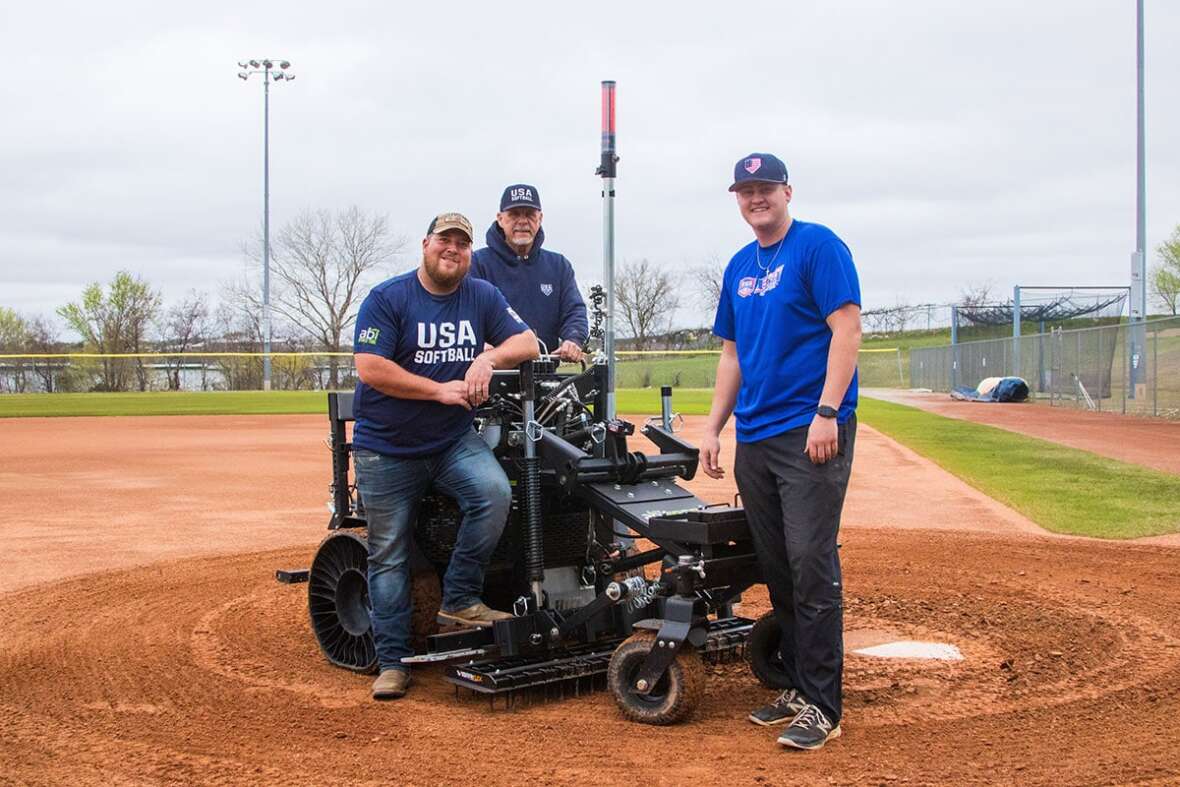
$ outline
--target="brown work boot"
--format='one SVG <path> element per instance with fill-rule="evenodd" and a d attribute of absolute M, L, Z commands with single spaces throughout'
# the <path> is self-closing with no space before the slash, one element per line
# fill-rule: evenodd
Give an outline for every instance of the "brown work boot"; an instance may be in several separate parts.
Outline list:
<path fill-rule="evenodd" d="M 390 700 L 400 698 L 404 696 L 410 684 L 410 675 L 407 670 L 387 669 L 382 671 L 372 685 L 372 699 L 377 700 Z"/>
<path fill-rule="evenodd" d="M 440 609 L 437 617 L 439 624 L 457 624 L 466 626 L 491 627 L 496 620 L 505 620 L 513 618 L 512 614 L 492 609 L 480 601 L 473 605 L 462 610 L 450 611 Z"/>

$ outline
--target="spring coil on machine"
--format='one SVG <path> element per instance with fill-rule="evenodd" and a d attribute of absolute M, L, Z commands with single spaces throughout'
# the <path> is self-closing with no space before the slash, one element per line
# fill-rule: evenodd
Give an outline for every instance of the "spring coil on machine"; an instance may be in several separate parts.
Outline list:
<path fill-rule="evenodd" d="M 541 483 L 538 458 L 530 457 L 523 460 L 524 499 L 530 503 L 525 505 L 526 568 L 530 580 L 542 580 L 544 575 L 544 555 L 542 517 L 540 508 L 541 492 Z"/>
<path fill-rule="evenodd" d="M 636 611 L 649 605 L 656 597 L 658 593 L 659 583 L 654 581 L 650 583 L 642 576 L 624 578 L 621 583 L 627 588 L 627 597 L 626 606 L 629 611 Z"/>

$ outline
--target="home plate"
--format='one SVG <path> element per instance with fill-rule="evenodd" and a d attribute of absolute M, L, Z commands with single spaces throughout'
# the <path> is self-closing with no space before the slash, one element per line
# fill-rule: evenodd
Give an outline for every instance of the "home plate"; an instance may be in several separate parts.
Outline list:
<path fill-rule="evenodd" d="M 964 658 L 959 649 L 954 645 L 939 643 L 903 640 L 886 643 L 854 650 L 855 654 L 873 657 L 957 661 Z"/>

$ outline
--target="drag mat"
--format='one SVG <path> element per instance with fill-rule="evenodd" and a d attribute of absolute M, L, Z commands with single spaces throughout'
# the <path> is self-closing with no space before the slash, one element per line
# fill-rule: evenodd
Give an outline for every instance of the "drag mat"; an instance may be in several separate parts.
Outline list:
<path fill-rule="evenodd" d="M 406 699 L 381 705 L 368 700 L 369 678 L 333 668 L 320 656 L 307 622 L 305 585 L 283 586 L 272 580 L 275 567 L 307 564 L 315 546 L 242 556 L 195 559 L 48 583 L 0 597 L 0 782 L 23 784 L 570 784 L 1023 783 L 1175 783 L 1180 777 L 1180 552 L 1162 548 L 946 532 L 859 530 L 845 532 L 846 624 L 851 639 L 920 638 L 957 645 L 966 657 L 960 662 L 889 661 L 848 654 L 844 737 L 815 753 L 786 752 L 775 744 L 776 731 L 750 725 L 745 714 L 771 697 L 740 664 L 711 667 L 706 695 L 694 718 L 670 728 L 625 723 L 605 692 L 493 712 L 485 701 L 456 698 L 437 668 L 419 669 Z M 766 611 L 762 590 L 747 595 L 745 614 Z"/>

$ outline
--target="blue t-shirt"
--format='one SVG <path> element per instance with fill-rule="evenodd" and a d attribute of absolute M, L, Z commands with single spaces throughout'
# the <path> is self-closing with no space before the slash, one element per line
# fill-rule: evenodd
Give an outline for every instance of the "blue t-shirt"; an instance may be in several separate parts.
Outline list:
<path fill-rule="evenodd" d="M 490 283 L 465 276 L 456 291 L 444 296 L 433 295 L 422 286 L 415 270 L 388 280 L 372 289 L 359 310 L 354 338 L 354 353 L 373 353 L 393 361 L 408 372 L 440 382 L 463 379 L 472 361 L 483 351 L 485 342 L 496 345 L 529 328 L 511 309 L 500 292 Z M 473 412 L 460 406 L 392 397 L 358 381 L 354 401 L 354 446 L 396 457 L 422 457 L 440 452 L 473 427 Z"/>
<path fill-rule="evenodd" d="M 825 382 L 831 331 L 825 319 L 848 302 L 860 305 L 859 281 L 849 249 L 832 231 L 822 225 L 794 220 L 782 241 L 762 250 L 755 240 L 733 256 L 724 273 L 714 331 L 720 338 L 735 341 L 742 379 L 735 410 L 737 439 L 741 442 L 756 442 L 811 423 Z M 838 422 L 844 423 L 856 410 L 858 384 L 855 373 L 839 409 Z"/>

